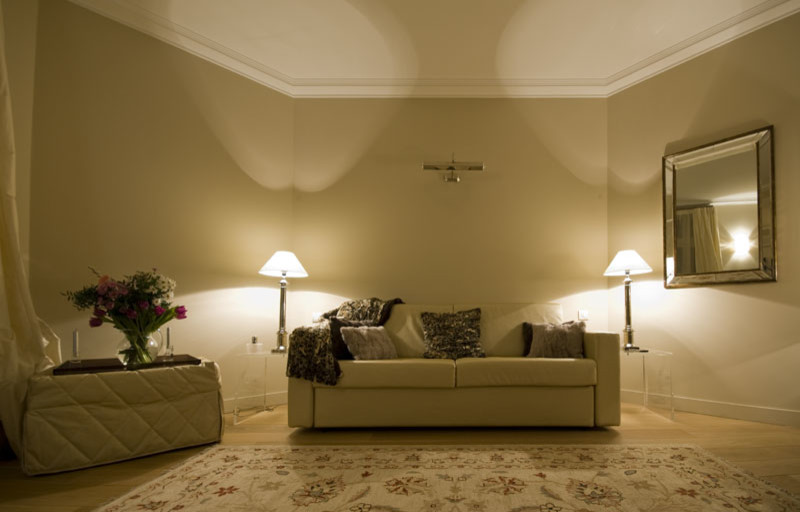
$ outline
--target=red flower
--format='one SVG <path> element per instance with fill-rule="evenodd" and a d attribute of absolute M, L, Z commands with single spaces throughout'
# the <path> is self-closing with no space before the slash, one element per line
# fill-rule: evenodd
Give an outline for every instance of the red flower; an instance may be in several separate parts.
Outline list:
<path fill-rule="evenodd" d="M 238 490 L 240 490 L 234 486 L 230 486 L 226 488 L 220 487 L 219 490 L 213 492 L 213 494 L 217 494 L 219 496 L 227 495 L 228 494 L 232 494 Z"/>
<path fill-rule="evenodd" d="M 175 310 L 177 319 L 185 319 L 186 317 L 187 310 L 186 310 L 185 306 L 177 306 Z"/>
<path fill-rule="evenodd" d="M 103 324 L 103 319 L 98 317 L 94 317 L 90 318 L 89 323 L 90 327 L 97 327 Z"/>

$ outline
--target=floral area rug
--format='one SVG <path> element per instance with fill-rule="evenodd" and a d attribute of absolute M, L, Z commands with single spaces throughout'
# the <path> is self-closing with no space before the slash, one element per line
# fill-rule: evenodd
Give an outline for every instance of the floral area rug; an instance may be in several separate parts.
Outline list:
<path fill-rule="evenodd" d="M 624 445 L 520 446 L 506 445 L 486 447 L 410 447 L 388 446 L 357 447 L 215 446 L 98 510 L 108 512 L 152 510 L 157 511 L 212 511 L 405 512 L 438 511 L 448 512 L 671 511 L 800 511 L 800 499 L 765 483 L 692 445 Z"/>

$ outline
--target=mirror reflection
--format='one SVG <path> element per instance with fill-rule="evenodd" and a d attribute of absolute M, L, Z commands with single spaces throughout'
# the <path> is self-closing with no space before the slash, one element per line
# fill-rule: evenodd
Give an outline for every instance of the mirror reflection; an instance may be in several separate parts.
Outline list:
<path fill-rule="evenodd" d="M 691 150 L 664 157 L 664 182 L 665 286 L 673 286 L 766 280 L 775 279 L 772 219 L 772 147 L 771 127 L 762 129 Z"/>
<path fill-rule="evenodd" d="M 757 162 L 755 144 L 740 143 L 735 146 L 721 151 L 727 154 L 699 156 L 683 163 L 677 163 L 675 169 L 675 186 L 676 274 L 683 275 L 727 270 L 754 269 L 758 267 Z"/>

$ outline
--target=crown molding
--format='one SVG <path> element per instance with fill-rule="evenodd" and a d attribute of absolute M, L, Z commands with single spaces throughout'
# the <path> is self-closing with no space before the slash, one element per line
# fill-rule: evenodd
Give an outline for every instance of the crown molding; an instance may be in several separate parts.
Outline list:
<path fill-rule="evenodd" d="M 311 79 L 294 78 L 208 38 L 192 30 L 125 0 L 69 0 L 75 4 L 177 47 L 197 56 L 294 98 L 395 98 L 399 97 L 452 98 L 506 97 L 515 98 L 605 98 L 756 30 L 800 11 L 800 0 L 769 0 L 613 74 L 605 78 L 540 79 L 467 78 L 463 79 L 414 79 L 334 78 L 318 77 Z"/>

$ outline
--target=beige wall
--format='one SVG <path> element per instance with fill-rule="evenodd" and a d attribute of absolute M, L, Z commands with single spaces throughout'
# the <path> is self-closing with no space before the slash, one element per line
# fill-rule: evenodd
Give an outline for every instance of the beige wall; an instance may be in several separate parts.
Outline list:
<path fill-rule="evenodd" d="M 797 14 L 617 94 L 609 99 L 609 256 L 621 248 L 635 248 L 654 269 L 654 273 L 637 277 L 634 284 L 634 326 L 639 344 L 673 351 L 674 392 L 679 396 L 678 406 L 684 409 L 740 417 L 800 424 L 800 375 L 796 370 L 800 355 L 800 340 L 794 320 L 800 311 L 800 266 L 796 257 L 800 248 L 797 226 L 800 204 L 792 197 L 800 188 L 800 155 L 797 142 L 800 135 L 800 18 Z M 660 156 L 768 124 L 775 125 L 775 176 L 777 195 L 778 282 L 671 290 L 663 289 L 661 183 Z M 610 279 L 609 324 L 623 325 L 622 290 Z M 629 366 L 623 378 L 623 388 L 639 389 L 639 374 Z"/>
<path fill-rule="evenodd" d="M 606 328 L 605 280 L 601 276 L 606 263 L 605 130 L 605 100 L 417 100 L 301 100 L 296 102 L 294 246 L 312 276 L 299 286 L 346 296 L 400 296 L 408 302 L 444 303 L 554 301 L 563 303 L 566 317 L 575 318 L 579 306 L 590 310 L 595 328 Z M 486 172 L 463 172 L 459 184 L 445 184 L 440 173 L 420 170 L 423 160 L 449 160 L 453 151 L 457 159 L 485 161 Z M 581 148 L 581 158 L 574 158 L 575 148 Z"/>
<path fill-rule="evenodd" d="M 113 357 L 119 336 L 110 326 L 89 329 L 87 312 L 76 312 L 60 293 L 89 283 L 92 278 L 87 265 L 116 276 L 154 267 L 178 280 L 177 301 L 188 306 L 189 318 L 171 323 L 178 352 L 205 355 L 220 362 L 228 397 L 241 365 L 236 355 L 252 334 L 271 340 L 277 328 L 277 283 L 256 274 L 269 256 L 290 242 L 293 115 L 291 99 L 67 2 L 47 1 L 40 8 L 34 115 L 34 148 L 32 186 L 31 245 L 32 292 L 38 312 L 62 338 L 62 352 L 68 356 L 72 329 L 80 326 L 84 357 Z"/>

